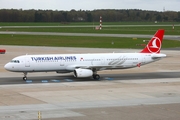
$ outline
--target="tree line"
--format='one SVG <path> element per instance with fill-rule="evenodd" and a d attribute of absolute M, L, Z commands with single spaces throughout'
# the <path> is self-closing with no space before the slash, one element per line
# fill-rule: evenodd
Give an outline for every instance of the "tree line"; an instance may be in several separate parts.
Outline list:
<path fill-rule="evenodd" d="M 106 9 L 102 10 L 91 10 L 93 11 L 85 10 L 80 10 L 76 11 L 76 10 L 65 11 L 41 10 L 26 10 L 18 9 L 20 10 L 14 9 L 1 9 L 0 12 L 0 22 L 66 22 L 98 22 L 101 16 L 103 17 L 103 21 L 106 22 L 135 21 L 133 22 L 140 21 L 144 21 L 149 22 L 153 21 L 170 22 L 180 22 L 180 10 L 179 12 L 171 11 L 165 11 L 163 12 L 155 11 L 140 10 L 136 9 L 118 10 L 109 9 L 111 10 Z"/>

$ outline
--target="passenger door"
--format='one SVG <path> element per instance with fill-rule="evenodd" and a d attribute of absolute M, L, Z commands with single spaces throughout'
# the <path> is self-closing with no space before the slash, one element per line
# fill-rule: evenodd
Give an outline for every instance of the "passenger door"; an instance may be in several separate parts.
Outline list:
<path fill-rule="evenodd" d="M 25 57 L 25 67 L 30 67 L 30 61 L 29 57 Z"/>

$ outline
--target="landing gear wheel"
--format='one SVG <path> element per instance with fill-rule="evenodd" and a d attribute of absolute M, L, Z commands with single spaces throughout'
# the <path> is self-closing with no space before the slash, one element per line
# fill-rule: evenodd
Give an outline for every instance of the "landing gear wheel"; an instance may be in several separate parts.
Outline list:
<path fill-rule="evenodd" d="M 94 74 L 93 77 L 95 80 L 99 80 L 100 79 L 100 75 L 96 74 Z"/>
<path fill-rule="evenodd" d="M 23 72 L 24 74 L 23 80 L 26 81 L 27 79 L 27 72 Z"/>
<path fill-rule="evenodd" d="M 27 79 L 27 77 L 23 77 L 23 80 L 26 81 Z"/>

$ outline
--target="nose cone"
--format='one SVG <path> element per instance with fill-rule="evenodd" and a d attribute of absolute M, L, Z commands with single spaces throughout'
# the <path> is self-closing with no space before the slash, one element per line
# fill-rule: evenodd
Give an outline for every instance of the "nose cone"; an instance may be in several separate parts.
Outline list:
<path fill-rule="evenodd" d="M 4 67 L 6 70 L 11 71 L 12 68 L 8 62 Z"/>

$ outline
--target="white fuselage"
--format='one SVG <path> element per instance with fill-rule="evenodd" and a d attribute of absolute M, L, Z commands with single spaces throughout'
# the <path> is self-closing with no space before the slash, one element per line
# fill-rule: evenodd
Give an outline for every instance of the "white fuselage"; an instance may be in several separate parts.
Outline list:
<path fill-rule="evenodd" d="M 74 77 L 79 78 L 88 77 L 92 77 L 97 80 L 101 77 L 97 74 L 97 71 L 108 69 L 122 69 L 131 68 L 147 64 L 158 60 L 166 56 L 165 54 L 161 54 L 160 52 L 163 38 L 164 34 L 164 30 L 160 28 L 154 35 L 144 49 L 139 53 L 110 53 L 88 54 L 61 54 L 39 55 L 28 55 L 20 56 L 15 58 L 4 66 L 6 70 L 12 71 L 15 72 L 23 72 L 24 74 L 23 80 L 27 80 L 27 73 L 30 72 L 47 72 L 54 71 L 58 73 L 70 72 L 74 72 Z"/>
<path fill-rule="evenodd" d="M 36 55 L 28 55 L 20 56 L 15 58 L 10 62 L 5 65 L 5 68 L 10 71 L 17 72 L 46 72 L 55 71 L 61 73 L 66 72 L 70 72 L 76 69 L 81 68 L 87 69 L 96 68 L 97 70 L 112 69 L 122 69 L 136 67 L 140 64 L 141 65 L 147 64 L 158 60 L 161 58 L 167 56 L 164 54 L 160 54 L 140 53 L 101 53 L 99 54 L 64 54 Z M 158 55 L 158 57 L 153 57 L 154 55 Z"/>

